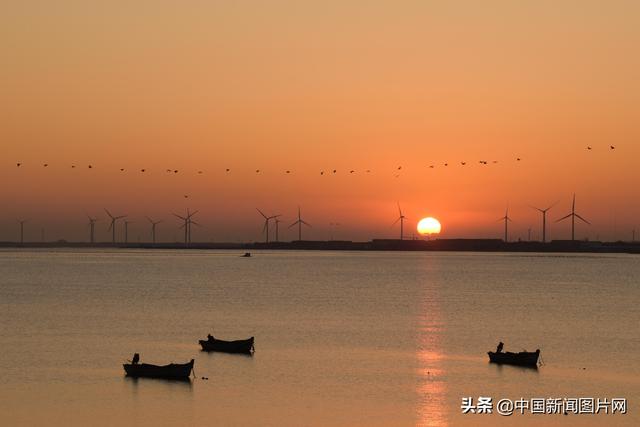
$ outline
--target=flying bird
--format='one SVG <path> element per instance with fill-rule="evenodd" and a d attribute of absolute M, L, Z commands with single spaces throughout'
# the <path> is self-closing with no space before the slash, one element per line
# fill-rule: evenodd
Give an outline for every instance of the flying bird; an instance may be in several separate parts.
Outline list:
<path fill-rule="evenodd" d="M 321 170 L 320 175 L 324 175 L 324 171 L 322 171 Z"/>
<path fill-rule="evenodd" d="M 256 169 L 256 173 L 259 173 L 261 171 L 258 169 Z"/>
<path fill-rule="evenodd" d="M 230 169 L 228 168 L 226 168 L 226 172 L 230 172 Z"/>
<path fill-rule="evenodd" d="M 355 171 L 354 170 L 350 170 L 350 174 L 353 174 Z"/>
<path fill-rule="evenodd" d="M 167 172 L 169 173 L 173 171 L 170 169 L 166 169 L 166 173 Z"/>
<path fill-rule="evenodd" d="M 613 150 L 615 149 L 615 146 L 611 145 L 610 144 L 610 149 Z"/>
<path fill-rule="evenodd" d="M 88 165 L 88 168 L 91 169 L 92 169 L 93 166 L 92 165 Z"/>
<path fill-rule="evenodd" d="M 42 165 L 45 167 L 48 167 L 48 164 L 46 163 Z"/>
<path fill-rule="evenodd" d="M 16 167 L 20 167 L 21 165 L 22 164 L 18 162 L 16 165 L 18 166 Z"/>
<path fill-rule="evenodd" d="M 401 170 L 402 168 L 402 166 L 398 166 L 397 170 Z"/>
<path fill-rule="evenodd" d="M 461 162 L 461 165 L 464 165 L 462 166 L 466 165 L 466 162 L 462 161 L 464 162 Z"/>
<path fill-rule="evenodd" d="M 289 174 L 290 174 L 290 170 L 286 170 L 286 173 Z"/>
<path fill-rule="evenodd" d="M 177 174 L 178 172 L 178 170 L 174 170 L 173 172 Z"/>
<path fill-rule="evenodd" d="M 146 169 L 141 169 L 141 172 L 145 172 Z"/>
<path fill-rule="evenodd" d="M 586 150 L 592 150 L 592 147 L 590 146 L 585 147 L 588 149 Z"/>
<path fill-rule="evenodd" d="M 494 160 L 493 163 L 496 164 L 499 162 L 496 160 Z"/>
<path fill-rule="evenodd" d="M 121 173 L 122 172 L 126 170 L 124 168 L 120 168 Z"/>
<path fill-rule="evenodd" d="M 429 168 L 434 168 L 435 166 L 434 165 L 430 165 Z"/>
<path fill-rule="evenodd" d="M 516 158 L 516 161 L 521 161 L 521 158 L 517 157 L 519 158 Z"/>
<path fill-rule="evenodd" d="M 184 195 L 184 198 L 188 198 L 190 196 L 188 195 Z"/>
<path fill-rule="evenodd" d="M 366 170 L 366 173 L 370 173 L 370 170 Z"/>
<path fill-rule="evenodd" d="M 71 168 L 75 168 L 76 166 L 75 165 L 71 165 Z"/>
<path fill-rule="evenodd" d="M 448 166 L 448 163 L 444 163 L 444 166 Z"/>
<path fill-rule="evenodd" d="M 198 171 L 198 174 L 202 174 L 204 172 L 202 171 Z"/>
<path fill-rule="evenodd" d="M 334 175 L 337 171 L 335 168 L 333 171 Z"/>

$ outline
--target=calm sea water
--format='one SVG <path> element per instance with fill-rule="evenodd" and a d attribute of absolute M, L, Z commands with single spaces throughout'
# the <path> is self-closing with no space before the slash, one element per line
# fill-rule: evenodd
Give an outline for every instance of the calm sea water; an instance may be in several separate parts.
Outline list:
<path fill-rule="evenodd" d="M 422 253 L 254 252 L 254 258 L 240 258 L 235 251 L 1 251 L 0 261 L 0 426 L 207 426 L 293 426 L 640 425 L 640 257 L 627 255 L 593 255 Z M 510 417 L 461 413 L 461 399 L 467 396 L 517 399 L 590 397 L 628 399 L 627 415 L 514 415 Z M 196 378 L 187 383 L 125 377 L 121 364 L 136 352 L 148 363 L 185 362 L 194 357 Z M 502 339 L 507 350 L 540 349 L 545 365 L 536 371 L 514 367 L 489 365 L 486 354 Z M 197 341 L 210 333 L 226 339 L 257 337 L 254 357 L 200 353 Z"/>

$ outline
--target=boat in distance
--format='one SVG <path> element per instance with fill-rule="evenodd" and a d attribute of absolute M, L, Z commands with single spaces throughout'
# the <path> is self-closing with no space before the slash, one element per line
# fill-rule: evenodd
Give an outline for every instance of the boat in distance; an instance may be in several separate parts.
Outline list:
<path fill-rule="evenodd" d="M 207 340 L 199 340 L 199 344 L 201 345 L 203 351 L 209 351 L 231 353 L 236 353 L 251 354 L 254 350 L 254 337 L 242 340 L 228 341 L 217 339 L 210 335 L 209 335 Z"/>
<path fill-rule="evenodd" d="M 132 377 L 162 378 L 167 379 L 188 379 L 193 369 L 194 363 L 194 358 L 190 362 L 183 364 L 176 364 L 172 363 L 167 365 L 160 366 L 151 364 L 141 363 L 133 363 L 123 364 L 123 366 L 127 376 Z"/>
<path fill-rule="evenodd" d="M 505 364 L 537 368 L 540 351 L 538 348 L 535 352 L 527 352 L 525 351 L 516 353 L 499 351 L 493 352 L 488 352 L 490 363 Z"/>

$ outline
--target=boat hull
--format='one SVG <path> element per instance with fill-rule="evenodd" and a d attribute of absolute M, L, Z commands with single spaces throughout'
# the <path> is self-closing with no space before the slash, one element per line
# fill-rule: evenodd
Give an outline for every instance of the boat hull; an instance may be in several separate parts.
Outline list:
<path fill-rule="evenodd" d="M 123 366 L 127 376 L 134 377 L 162 378 L 177 379 L 182 379 L 189 378 L 193 369 L 194 362 L 193 358 L 191 361 L 185 364 L 172 364 L 161 366 L 146 364 L 124 364 Z"/>
<path fill-rule="evenodd" d="M 507 352 L 488 352 L 489 358 L 491 363 L 504 364 L 532 367 L 537 367 L 540 350 L 535 351 L 537 352 L 521 352 L 517 353 Z"/>
<path fill-rule="evenodd" d="M 227 341 L 215 339 L 211 340 L 198 340 L 201 346 L 203 351 L 209 351 L 231 353 L 236 353 L 251 354 L 254 350 L 254 337 L 245 340 Z"/>

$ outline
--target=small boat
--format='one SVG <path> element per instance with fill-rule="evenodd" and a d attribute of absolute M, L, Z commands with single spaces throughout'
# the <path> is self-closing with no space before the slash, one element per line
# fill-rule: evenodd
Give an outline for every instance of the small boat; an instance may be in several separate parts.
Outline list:
<path fill-rule="evenodd" d="M 247 253 L 243 253 L 245 254 L 240 257 L 251 257 L 251 253 L 249 252 L 245 252 Z"/>
<path fill-rule="evenodd" d="M 143 363 L 135 363 L 123 364 L 123 366 L 127 376 L 134 377 L 164 378 L 173 379 L 187 379 L 191 374 L 194 364 L 194 358 L 190 362 L 183 364 L 176 364 L 172 363 L 167 365 L 161 366 Z"/>
<path fill-rule="evenodd" d="M 208 340 L 198 340 L 201 346 L 203 351 L 211 351 L 231 353 L 238 353 L 251 354 L 254 350 L 254 336 L 244 340 L 226 341 L 217 339 L 209 335 Z"/>
<path fill-rule="evenodd" d="M 490 363 L 505 364 L 523 366 L 537 368 L 538 364 L 538 359 L 541 351 L 538 349 L 534 352 L 527 352 L 525 351 L 516 353 L 510 352 L 488 352 Z"/>

